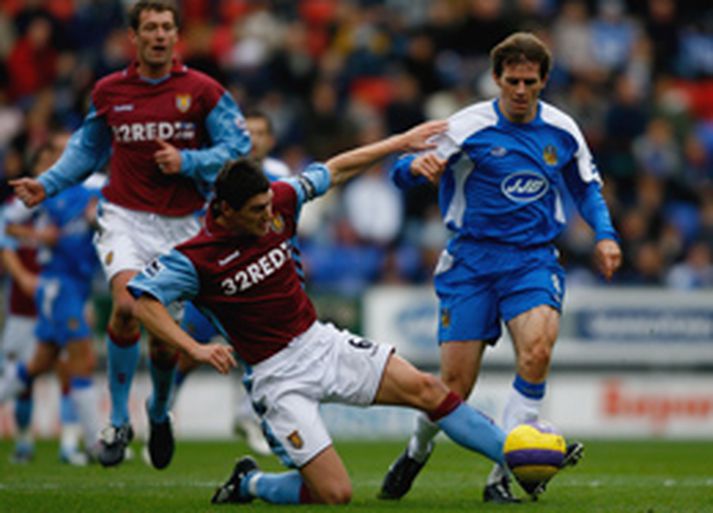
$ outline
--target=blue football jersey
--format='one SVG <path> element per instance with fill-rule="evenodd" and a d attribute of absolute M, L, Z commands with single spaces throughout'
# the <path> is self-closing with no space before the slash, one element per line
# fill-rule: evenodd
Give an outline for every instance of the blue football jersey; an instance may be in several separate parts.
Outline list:
<path fill-rule="evenodd" d="M 99 189 L 91 189 L 84 185 L 76 185 L 64 190 L 57 195 L 46 200 L 42 206 L 42 215 L 37 225 L 50 224 L 55 226 L 60 230 L 60 235 L 56 245 L 42 250 L 39 257 L 43 275 L 59 275 L 82 279 L 90 280 L 97 267 L 97 259 L 95 250 L 92 242 L 94 231 L 84 213 L 91 200 L 99 197 Z"/>
<path fill-rule="evenodd" d="M 601 180 L 589 149 L 576 123 L 562 111 L 544 102 L 539 102 L 537 116 L 530 123 L 511 123 L 499 110 L 497 100 L 476 103 L 450 116 L 448 130 L 437 137 L 437 154 L 447 160 L 447 167 L 441 179 L 439 190 L 439 205 L 446 226 L 456 234 L 455 240 L 495 241 L 519 247 L 527 247 L 551 243 L 563 229 L 566 222 L 563 201 L 564 188 L 568 188 L 581 214 L 594 229 L 597 239 L 617 238 L 601 193 Z M 396 185 L 406 187 L 426 180 L 411 176 L 409 167 L 415 155 L 400 158 L 391 172 Z"/>

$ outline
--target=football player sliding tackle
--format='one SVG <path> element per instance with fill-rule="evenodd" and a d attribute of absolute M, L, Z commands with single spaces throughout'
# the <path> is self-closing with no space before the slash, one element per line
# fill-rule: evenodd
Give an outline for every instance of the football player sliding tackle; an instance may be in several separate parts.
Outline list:
<path fill-rule="evenodd" d="M 290 256 L 301 206 L 395 152 L 429 150 L 429 138 L 446 129 L 447 123 L 438 121 L 423 124 L 403 133 L 335 156 L 323 164 L 313 164 L 301 175 L 270 183 L 258 166 L 247 158 L 227 162 L 216 180 L 215 193 L 202 232 L 151 263 L 146 269 L 129 282 L 128 288 L 137 300 L 135 314 L 151 333 L 225 375 L 241 361 L 247 370 L 245 381 L 273 450 L 291 470 L 280 473 L 262 472 L 251 457 L 238 460 L 227 482 L 216 490 L 212 503 L 245 503 L 257 498 L 276 504 L 317 503 L 340 504 L 349 502 L 353 493 L 349 477 L 319 414 L 319 403 L 328 401 L 361 406 L 376 404 L 406 406 L 423 410 L 453 441 L 498 463 L 504 463 L 503 448 L 505 434 L 493 421 L 461 400 L 435 376 L 420 371 L 394 353 L 392 346 L 373 342 L 319 321 Z M 176 300 L 190 300 L 212 321 L 230 345 L 217 343 L 199 344 L 175 323 L 165 306 Z"/>

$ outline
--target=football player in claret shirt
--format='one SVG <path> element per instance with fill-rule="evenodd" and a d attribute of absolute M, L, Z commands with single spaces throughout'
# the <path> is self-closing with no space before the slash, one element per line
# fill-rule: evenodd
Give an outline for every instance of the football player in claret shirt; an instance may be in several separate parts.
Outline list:
<path fill-rule="evenodd" d="M 517 374 L 503 412 L 503 427 L 507 432 L 519 424 L 537 420 L 543 402 L 550 358 L 559 331 L 559 318 L 565 291 L 565 277 L 553 242 L 566 225 L 563 202 L 566 189 L 595 234 L 594 260 L 603 277 L 610 279 L 621 263 L 621 252 L 601 190 L 601 178 L 585 141 L 573 118 L 538 98 L 549 76 L 551 58 L 547 47 L 530 33 L 515 33 L 497 45 L 491 52 L 492 74 L 501 94 L 496 99 L 480 102 L 458 111 L 449 118 L 449 129 L 438 137 L 437 150 L 400 157 L 391 172 L 397 186 L 404 188 L 430 181 L 439 185 L 439 204 L 446 226 L 453 235 L 436 266 L 434 282 L 440 305 L 438 336 L 441 354 L 441 375 L 450 389 L 467 398 L 474 387 L 486 345 L 496 343 L 501 334 L 501 323 L 506 323 L 515 348 Z M 433 440 L 440 428 L 423 415 L 419 415 L 415 431 L 406 450 L 388 470 L 379 497 L 396 500 L 406 493 L 433 450 Z M 515 502 L 506 470 L 496 466 L 490 474 L 483 495 L 485 502 Z M 571 442 L 565 464 L 575 463 L 583 450 L 581 443 Z"/>
<path fill-rule="evenodd" d="M 80 181 L 109 160 L 110 180 L 102 191 L 104 198 L 98 210 L 98 235 L 94 243 L 111 288 L 113 303 L 107 332 L 108 378 L 111 397 L 110 425 L 103 431 L 99 461 L 107 467 L 123 461 L 125 449 L 133 436 L 128 407 L 130 389 L 139 356 L 140 325 L 133 315 L 134 300 L 125 289 L 128 281 L 153 258 L 197 233 L 200 224 L 193 212 L 203 207 L 205 185 L 212 183 L 224 161 L 249 153 L 250 142 L 240 110 L 225 89 L 208 76 L 188 68 L 173 57 L 173 50 L 178 38 L 179 15 L 175 4 L 168 0 L 139 0 L 129 11 L 129 36 L 136 49 L 136 59 L 128 68 L 99 80 L 92 91 L 90 109 L 81 128 L 74 134 L 60 160 L 38 179 L 22 179 L 12 182 L 16 193 L 27 205 L 34 205 Z M 154 390 L 146 405 L 149 419 L 149 455 L 155 468 L 165 468 L 170 462 L 175 447 L 167 405 L 173 380 L 174 354 L 153 337 L 150 341 L 150 372 Z"/>
<path fill-rule="evenodd" d="M 201 233 L 153 262 L 129 283 L 129 289 L 138 298 L 136 313 L 148 330 L 187 352 L 192 357 L 226 374 L 236 363 L 234 353 L 247 367 L 246 384 L 274 451 L 287 466 L 298 469 L 280 473 L 262 473 L 250 457 L 239 460 L 227 482 L 213 495 L 213 503 L 248 502 L 257 497 L 272 503 L 347 503 L 351 498 L 351 484 L 345 468 L 334 447 L 319 413 L 319 403 L 330 401 L 362 406 L 385 404 L 409 406 L 423 410 L 456 442 L 501 463 L 504 434 L 492 421 L 463 402 L 436 377 L 419 371 L 394 353 L 392 347 L 375 343 L 317 320 L 315 309 L 304 291 L 302 281 L 293 262 L 291 249 L 301 206 L 395 151 L 430 147 L 426 139 L 445 128 L 444 122 L 430 122 L 379 142 L 338 155 L 323 164 L 313 164 L 303 174 L 271 184 L 253 161 L 242 159 L 227 164 L 215 183 L 216 195 Z M 173 322 L 165 306 L 178 299 L 191 299 L 211 320 L 230 344 L 199 344 Z"/>

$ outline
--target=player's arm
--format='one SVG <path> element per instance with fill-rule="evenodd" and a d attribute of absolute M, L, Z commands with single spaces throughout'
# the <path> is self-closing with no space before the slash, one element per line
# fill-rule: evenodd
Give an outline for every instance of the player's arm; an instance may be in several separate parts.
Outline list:
<path fill-rule="evenodd" d="M 225 162 L 248 154 L 252 146 L 242 113 L 229 93 L 225 92 L 206 118 L 205 126 L 211 141 L 211 146 L 203 149 L 191 150 L 187 149 L 179 150 L 165 141 L 159 141 L 160 148 L 154 155 L 156 162 L 165 174 L 181 174 L 199 182 L 208 183 L 213 183 L 218 173 Z"/>
<path fill-rule="evenodd" d="M 188 299 L 194 297 L 199 288 L 198 276 L 190 260 L 177 250 L 172 251 L 153 261 L 140 273 L 133 278 L 127 286 L 129 291 L 137 300 L 134 310 L 134 314 L 150 333 L 176 348 L 184 351 L 196 361 L 212 365 L 217 371 L 224 374 L 237 365 L 232 353 L 232 349 L 224 344 L 200 344 L 178 325 L 170 315 L 165 306 L 176 300 Z"/>
<path fill-rule="evenodd" d="M 406 152 L 417 152 L 435 148 L 436 144 L 432 142 L 431 138 L 447 129 L 447 121 L 431 121 L 419 125 L 405 132 L 394 135 L 378 142 L 360 147 L 337 155 L 326 162 L 326 166 L 331 174 L 331 185 L 335 186 L 345 182 L 352 177 L 365 171 L 382 159 L 393 153 Z"/>
<path fill-rule="evenodd" d="M 585 161 L 576 162 L 565 168 L 564 173 L 565 182 L 576 205 L 580 214 L 593 230 L 596 242 L 594 252 L 595 265 L 599 271 L 608 281 L 622 264 L 622 254 L 618 242 L 618 236 L 612 222 L 608 208 L 601 192 L 601 184 L 596 169 L 589 158 Z"/>
<path fill-rule="evenodd" d="M 109 157 L 111 149 L 111 135 L 110 130 L 103 118 L 98 115 L 95 109 L 92 105 L 81 127 L 72 136 L 58 161 L 38 178 L 23 178 L 10 181 L 10 185 L 14 187 L 15 193 L 28 207 L 34 206 L 46 199 L 71 186 L 81 182 L 95 170 L 99 169 L 105 165 Z"/>

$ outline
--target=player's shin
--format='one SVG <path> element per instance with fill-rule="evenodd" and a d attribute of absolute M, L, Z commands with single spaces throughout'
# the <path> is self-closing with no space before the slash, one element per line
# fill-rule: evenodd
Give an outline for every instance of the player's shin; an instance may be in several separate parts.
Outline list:
<path fill-rule="evenodd" d="M 480 453 L 497 463 L 503 463 L 503 446 L 506 434 L 487 416 L 465 403 L 454 393 L 450 392 L 438 407 L 433 411 L 429 413 L 429 417 L 455 442 L 469 449 Z"/>
<path fill-rule="evenodd" d="M 281 473 L 268 473 L 256 472 L 243 481 L 241 492 L 273 504 L 300 504 L 313 502 L 306 486 L 301 476 L 298 471 L 290 471 Z"/>
<path fill-rule="evenodd" d="M 148 405 L 149 415 L 154 422 L 165 422 L 171 402 L 172 394 L 172 389 L 175 377 L 175 365 L 174 361 L 154 358 L 153 354 L 149 361 L 149 365 L 150 375 L 153 386 L 153 390 Z"/>
<path fill-rule="evenodd" d="M 129 396 L 131 386 L 140 355 L 139 338 L 139 333 L 131 337 L 122 338 L 115 335 L 107 329 L 107 340 L 108 377 L 111 400 L 111 423 L 115 428 L 129 423 L 129 412 L 128 408 Z"/>

